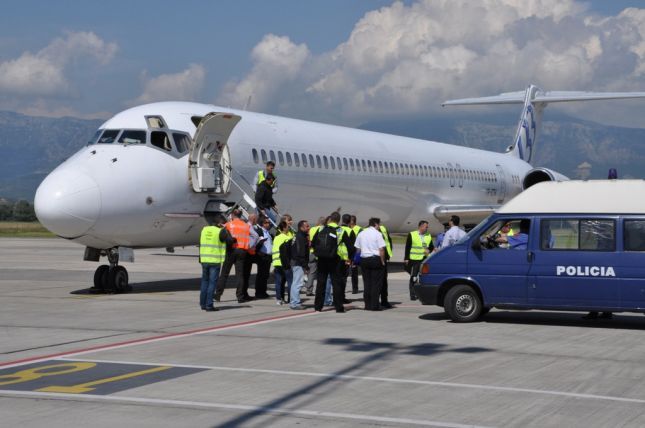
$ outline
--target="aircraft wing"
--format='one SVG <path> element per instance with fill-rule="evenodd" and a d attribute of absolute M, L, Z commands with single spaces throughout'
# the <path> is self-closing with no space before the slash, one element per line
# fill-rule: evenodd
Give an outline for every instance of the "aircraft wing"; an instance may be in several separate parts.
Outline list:
<path fill-rule="evenodd" d="M 434 215 L 441 223 L 447 223 L 451 216 L 454 215 L 460 216 L 461 224 L 469 224 L 478 223 L 481 219 L 486 217 L 491 214 L 501 206 L 499 205 L 440 205 L 436 204 L 429 207 L 430 214 Z"/>

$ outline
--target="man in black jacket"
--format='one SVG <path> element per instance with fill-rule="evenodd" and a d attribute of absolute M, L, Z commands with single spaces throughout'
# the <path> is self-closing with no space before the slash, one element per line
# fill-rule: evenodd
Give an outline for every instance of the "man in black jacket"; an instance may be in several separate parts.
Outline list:
<path fill-rule="evenodd" d="M 258 213 L 271 219 L 275 225 L 276 223 L 277 217 L 274 212 L 277 212 L 277 206 L 273 198 L 273 190 L 271 186 L 273 184 L 275 177 L 271 174 L 266 176 L 264 181 L 258 184 L 255 196 L 255 202 L 257 207 Z"/>
<path fill-rule="evenodd" d="M 304 283 L 304 274 L 308 271 L 309 251 L 309 231 L 310 227 L 307 221 L 301 220 L 298 224 L 298 230 L 291 248 L 291 266 L 293 274 L 293 279 L 290 292 L 290 308 L 296 310 L 300 310 L 305 308 L 301 305 L 300 294 L 300 290 Z"/>

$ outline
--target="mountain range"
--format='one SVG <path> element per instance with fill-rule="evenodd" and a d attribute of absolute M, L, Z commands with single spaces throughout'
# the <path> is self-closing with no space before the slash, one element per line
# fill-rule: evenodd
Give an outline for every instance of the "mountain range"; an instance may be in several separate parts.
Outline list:
<path fill-rule="evenodd" d="M 556 113 L 550 112 L 543 123 L 535 151 L 534 165 L 548 167 L 572 178 L 605 178 L 609 168 L 616 168 L 621 178 L 645 178 L 645 129 L 607 126 Z M 0 112 L 0 198 L 33 200 L 37 186 L 48 173 L 64 160 L 83 146 L 101 124 L 103 120 L 87 120 L 69 117 L 51 118 L 26 116 L 16 112 Z M 365 123 L 360 128 L 374 131 L 444 142 L 469 147 L 502 152 L 513 141 L 516 125 L 513 116 L 494 114 L 467 116 L 460 114 L 442 114 L 431 118 L 416 118 L 377 120 Z M 432 152 L 420 156 L 432 156 Z"/>

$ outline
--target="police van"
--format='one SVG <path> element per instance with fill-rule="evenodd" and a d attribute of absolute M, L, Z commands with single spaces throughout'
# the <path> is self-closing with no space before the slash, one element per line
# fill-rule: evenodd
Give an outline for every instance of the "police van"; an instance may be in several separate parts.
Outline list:
<path fill-rule="evenodd" d="M 419 282 L 414 288 L 422 304 L 442 306 L 451 319 L 457 322 L 475 321 L 492 308 L 624 312 L 645 312 L 645 180 L 595 180 L 587 181 L 541 182 L 521 193 L 478 225 L 457 243 L 430 256 L 423 264 Z"/>

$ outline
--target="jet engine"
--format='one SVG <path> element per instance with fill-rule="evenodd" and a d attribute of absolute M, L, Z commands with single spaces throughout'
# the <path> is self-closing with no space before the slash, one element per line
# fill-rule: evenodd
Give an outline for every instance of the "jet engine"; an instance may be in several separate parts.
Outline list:
<path fill-rule="evenodd" d="M 531 170 L 526 174 L 523 180 L 523 189 L 525 190 L 534 185 L 541 182 L 546 181 L 568 181 L 569 178 L 559 173 L 554 171 L 547 168 L 539 167 Z"/>

